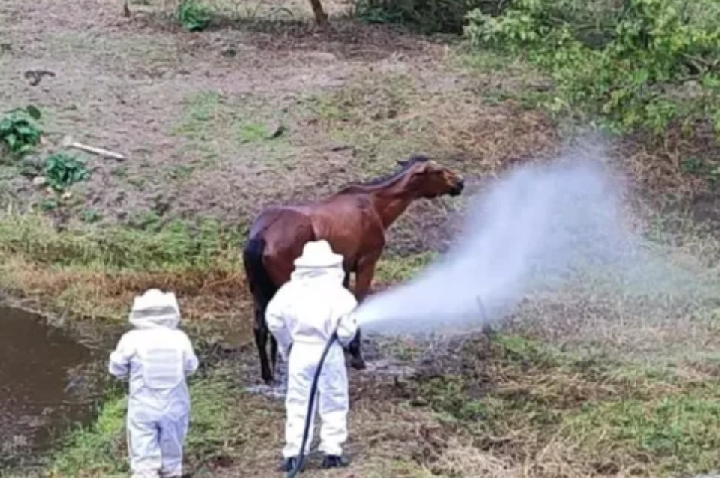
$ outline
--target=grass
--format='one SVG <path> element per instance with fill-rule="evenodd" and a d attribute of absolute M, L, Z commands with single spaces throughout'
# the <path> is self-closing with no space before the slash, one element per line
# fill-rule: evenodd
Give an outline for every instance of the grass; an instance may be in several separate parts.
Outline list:
<path fill-rule="evenodd" d="M 183 309 L 185 325 L 196 335 L 205 339 L 219 337 L 219 330 L 226 330 L 225 337 L 243 334 L 251 325 L 250 321 L 241 321 L 228 332 L 228 325 L 244 312 L 249 300 L 242 280 L 238 253 L 240 241 L 238 232 L 224 229 L 215 221 L 201 221 L 196 225 L 178 222 L 154 228 L 132 229 L 125 227 L 97 227 L 93 224 L 78 223 L 61 232 L 57 231 L 49 220 L 39 215 L 12 215 L 0 219 L 0 255 L 2 259 L 0 285 L 4 290 L 32 299 L 53 310 L 68 311 L 96 322 L 121 322 L 133 296 L 148 288 L 157 287 L 176 291 Z"/>
<path fill-rule="evenodd" d="M 186 443 L 186 460 L 195 471 L 195 477 L 211 476 L 215 465 L 224 463 L 241 450 L 264 445 L 266 439 L 276 433 L 257 430 L 259 423 L 265 427 L 267 419 L 277 419 L 280 413 L 279 405 L 261 397 L 248 395 L 237 384 L 235 371 L 230 366 L 221 364 L 208 373 L 189 379 L 192 404 L 191 424 Z M 127 398 L 121 395 L 107 399 L 93 426 L 72 432 L 66 437 L 65 444 L 52 458 L 48 468 L 49 476 L 86 478 L 112 476 L 124 476 L 129 472 L 124 428 L 127 406 Z"/>
<path fill-rule="evenodd" d="M 187 96 L 185 100 L 182 117 L 171 127 L 171 134 L 185 139 L 187 151 L 198 154 L 210 165 L 216 164 L 220 159 L 233 156 L 249 163 L 281 160 L 290 151 L 288 132 L 284 124 L 291 120 L 285 105 L 271 97 L 265 97 L 261 95 L 223 95 L 215 91 L 200 91 Z"/>
<path fill-rule="evenodd" d="M 444 422 L 458 428 L 472 440 L 475 452 L 500 458 L 505 471 L 496 470 L 492 476 L 520 476 L 520 468 L 529 468 L 533 476 L 672 476 L 710 472 L 717 468 L 719 432 L 712 424 L 717 421 L 719 388 L 711 375 L 688 377 L 680 370 L 641 367 L 606 357 L 587 360 L 514 336 L 498 336 L 487 347 L 475 342 L 461 353 L 465 371 L 460 374 L 446 374 L 415 385 L 411 394 L 441 414 Z M 472 469 L 465 469 L 459 476 L 471 476 Z M 484 349 L 488 352 L 478 360 L 477 352 Z"/>
<path fill-rule="evenodd" d="M 417 110 L 423 107 L 428 98 L 424 96 L 420 85 L 409 74 L 385 74 L 382 82 L 378 82 L 376 76 L 368 75 L 358 75 L 348 86 L 314 96 L 309 100 L 312 110 L 321 123 L 322 128 L 330 132 L 331 137 L 345 144 L 352 144 L 356 150 L 356 157 L 359 161 L 355 167 L 365 175 L 379 175 L 385 171 L 384 161 L 402 158 L 411 152 L 425 150 L 433 145 L 425 133 L 427 126 L 424 116 L 417 114 Z"/>
<path fill-rule="evenodd" d="M 176 219 L 130 203 L 125 225 L 97 225 L 107 211 L 89 204 L 59 232 L 45 216 L 8 214 L 0 218 L 0 289 L 36 300 L 44 307 L 104 326 L 123 324 L 132 296 L 152 286 L 176 291 L 182 306 L 183 322 L 204 354 L 215 344 L 229 345 L 235 353 L 192 380 L 193 422 L 187 445 L 189 464 L 200 476 L 265 476 L 280 455 L 284 414 L 281 403 L 245 392 L 242 385 L 257 378 L 257 362 L 251 345 L 252 309 L 238 258 L 246 221 L 257 206 L 279 198 L 322 195 L 345 182 L 389 173 L 397 159 L 422 150 L 471 177 L 491 177 L 516 161 L 555 149 L 559 141 L 558 124 L 537 108 L 550 87 L 527 66 L 488 54 L 468 56 L 464 49 L 451 50 L 449 55 L 411 50 L 385 61 L 364 61 L 359 50 L 391 54 L 410 41 L 387 35 L 391 49 L 366 44 L 366 30 L 349 30 L 350 37 L 305 35 L 278 24 L 256 36 L 250 28 L 242 33 L 253 48 L 234 48 L 233 58 L 208 53 L 208 37 L 235 45 L 226 31 L 181 35 L 155 26 L 98 36 L 72 24 L 48 45 L 48 53 L 81 72 L 87 62 L 103 69 L 102 92 L 116 86 L 133 109 L 133 122 L 121 119 L 128 132 L 118 143 L 126 143 L 148 119 L 166 121 L 158 137 L 142 136 L 142 146 L 153 155 L 109 168 L 107 174 L 117 182 L 151 187 L 155 173 L 182 191 L 216 185 L 199 182 L 203 174 L 218 170 L 211 183 L 232 179 L 213 199 L 233 205 L 244 220 Z M 667 329 L 638 326 L 645 317 L 629 314 L 622 297 L 601 297 L 596 289 L 521 309 L 522 328 L 513 323 L 488 339 L 482 335 L 444 344 L 394 340 L 382 344 L 382 353 L 419 371 L 414 377 L 352 373 L 352 406 L 349 451 L 355 461 L 345 476 L 547 478 L 617 476 L 672 476 L 709 471 L 718 466 L 718 371 L 716 329 L 696 324 L 680 306 L 666 305 Z M 111 392 L 93 427 L 73 431 L 52 459 L 53 476 L 125 476 L 127 469 L 123 426 L 125 401 L 121 393 Z M 707 156 L 669 136 L 662 149 L 640 142 L 618 155 L 655 199 L 668 190 L 689 200 L 691 191 L 709 190 L 707 167 L 695 165 L 680 175 L 681 159 Z M 392 240 L 377 269 L 376 284 L 383 286 L 414 276 L 437 255 L 417 246 L 450 207 L 441 201 L 419 204 L 394 226 Z M 110 119 L 115 112 L 93 104 L 100 111 L 55 106 L 54 129 L 89 130 L 94 117 Z M 316 61 L 303 53 L 316 47 L 332 54 L 317 64 L 317 77 L 342 81 L 341 85 L 283 81 L 281 91 L 269 91 L 272 79 L 296 77 L 296 63 Z M 711 230 L 701 237 L 683 226 L 673 240 L 707 260 L 717 256 Z M 181 67 L 192 77 L 193 89 L 176 88 L 180 75 L 166 75 Z M 156 94 L 163 89 L 162 109 L 141 110 Z M 655 347 L 653 361 L 634 359 L 649 344 Z M 219 72 L 242 68 L 250 84 Z M 228 15 L 239 6 L 217 1 L 214 9 Z M 154 163 L 170 143 L 181 143 L 165 160 Z M 274 70 L 287 61 L 289 69 L 281 76 Z M 14 193 L 5 183 L 0 188 L 1 197 Z M 610 352 L 597 343 L 614 340 Z M 312 470 L 312 476 L 341 476 Z M 398 238 L 412 244 L 409 254 Z M 81 97 L 101 97 L 95 90 Z M 264 188 L 271 197 L 255 195 Z M 678 220 L 689 221 L 687 211 Z"/>
<path fill-rule="evenodd" d="M 201 220 L 195 225 L 174 221 L 147 231 L 119 227 L 113 228 L 94 228 L 77 225 L 60 234 L 54 229 L 50 221 L 39 215 L 7 216 L 0 224 L 0 253 L 24 258 L 31 262 L 94 269 L 108 268 L 119 270 L 151 270 L 179 269 L 193 267 L 207 267 L 224 262 L 231 265 L 238 260 L 235 249 L 240 241 L 238 232 L 224 230 L 216 220 Z M 153 220 L 149 223 L 140 219 L 140 227 L 145 228 L 157 223 Z"/>
<path fill-rule="evenodd" d="M 437 253 L 431 252 L 427 252 L 403 257 L 393 256 L 379 262 L 375 277 L 375 281 L 381 283 L 396 283 L 415 275 L 428 265 L 437 257 Z"/>

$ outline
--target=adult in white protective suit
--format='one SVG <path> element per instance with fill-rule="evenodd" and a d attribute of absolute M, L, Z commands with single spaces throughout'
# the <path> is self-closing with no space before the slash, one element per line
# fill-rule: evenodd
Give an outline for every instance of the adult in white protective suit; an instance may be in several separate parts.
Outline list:
<path fill-rule="evenodd" d="M 127 422 L 127 434 L 132 478 L 182 477 L 183 445 L 189 423 L 190 399 L 185 377 L 197 371 L 198 361 L 187 334 L 177 328 L 180 320 L 179 306 L 174 294 L 152 289 L 135 298 L 128 320 L 135 328 L 124 334 L 110 356 L 109 372 L 117 378 L 129 378 L 129 392 Z"/>
<path fill-rule="evenodd" d="M 313 413 L 313 420 L 318 409 L 321 420 L 320 449 L 324 455 L 323 468 L 347 466 L 348 461 L 343 455 L 343 447 L 347 439 L 347 416 L 349 408 L 348 381 L 343 350 L 355 336 L 358 328 L 352 313 L 358 303 L 351 292 L 343 287 L 344 272 L 342 267 L 343 257 L 334 253 L 327 241 L 308 242 L 304 247 L 302 255 L 295 262 L 295 269 L 289 281 L 280 288 L 266 309 L 266 319 L 268 327 L 277 340 L 279 352 L 288 363 L 288 386 L 286 398 L 286 444 L 283 450 L 283 469 L 290 472 L 296 465 L 301 446 L 311 387 L 323 350 L 333 333 L 337 330 L 338 339 L 328 352 L 319 381 L 317 406 Z M 305 452 L 309 451 L 312 434 L 311 428 Z"/>

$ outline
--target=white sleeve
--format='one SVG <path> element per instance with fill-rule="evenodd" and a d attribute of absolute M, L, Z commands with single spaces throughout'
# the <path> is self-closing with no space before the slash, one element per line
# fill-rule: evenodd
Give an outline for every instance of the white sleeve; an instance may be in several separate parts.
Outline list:
<path fill-rule="evenodd" d="M 198 369 L 199 363 L 198 359 L 193 349 L 192 343 L 185 333 L 184 337 L 186 345 L 183 353 L 183 357 L 184 363 L 183 362 L 184 371 L 186 375 L 191 375 L 195 373 Z"/>
<path fill-rule="evenodd" d="M 124 378 L 128 376 L 130 369 L 130 360 L 135 353 L 135 348 L 132 343 L 132 335 L 127 333 L 122 336 L 115 349 L 110 355 L 109 363 L 108 367 L 109 373 L 118 378 Z"/>
<path fill-rule="evenodd" d="M 344 293 L 337 298 L 338 303 L 335 306 L 334 310 L 339 317 L 337 330 L 338 340 L 343 347 L 347 346 L 354 338 L 358 330 L 358 326 L 354 314 L 352 313 L 357 306 L 357 301 L 352 293 L 343 288 Z"/>
<path fill-rule="evenodd" d="M 287 322 L 286 304 L 287 300 L 287 293 L 281 288 L 270 301 L 266 309 L 265 318 L 269 331 L 273 334 L 281 351 L 288 350 L 292 341 L 292 337 Z"/>

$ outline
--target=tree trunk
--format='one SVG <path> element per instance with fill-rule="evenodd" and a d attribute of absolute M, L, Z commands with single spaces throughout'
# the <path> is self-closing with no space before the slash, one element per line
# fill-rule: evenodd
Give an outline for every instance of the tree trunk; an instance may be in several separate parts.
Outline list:
<path fill-rule="evenodd" d="M 310 1 L 315 18 L 316 23 L 321 29 L 325 29 L 328 25 L 328 16 L 325 12 L 322 5 L 320 0 L 310 0 Z"/>

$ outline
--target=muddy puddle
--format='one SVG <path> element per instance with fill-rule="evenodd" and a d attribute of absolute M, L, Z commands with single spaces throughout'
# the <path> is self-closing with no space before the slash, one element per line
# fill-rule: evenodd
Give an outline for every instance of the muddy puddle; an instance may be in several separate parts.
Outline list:
<path fill-rule="evenodd" d="M 88 378 L 88 367 L 92 367 L 94 355 L 91 349 L 79 343 L 62 330 L 49 326 L 43 318 L 18 309 L 0 307 L 0 465 L 25 459 L 48 446 L 68 427 L 86 423 L 92 419 L 95 401 L 100 392 L 98 384 L 93 385 Z"/>

